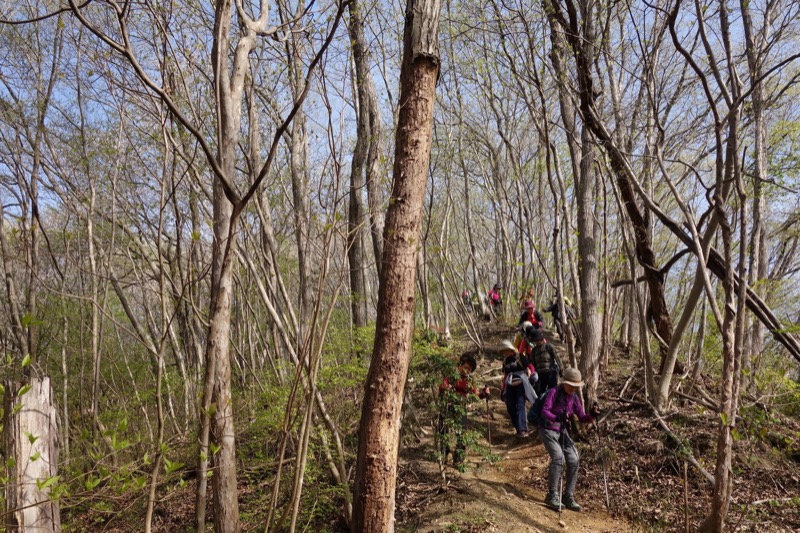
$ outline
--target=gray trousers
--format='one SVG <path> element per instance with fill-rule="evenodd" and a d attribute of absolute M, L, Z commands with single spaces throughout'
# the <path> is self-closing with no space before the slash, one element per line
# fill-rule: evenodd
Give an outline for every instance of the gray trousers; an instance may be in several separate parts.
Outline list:
<path fill-rule="evenodd" d="M 551 458 L 548 476 L 549 492 L 554 493 L 558 493 L 558 486 L 562 473 L 564 462 L 566 461 L 567 468 L 566 475 L 566 485 L 564 493 L 568 495 L 574 495 L 574 491 L 576 486 L 579 463 L 578 451 L 569 435 L 565 430 L 562 434 L 556 431 L 540 428 L 538 432 L 540 439 Z M 561 436 L 562 442 L 558 443 Z"/>

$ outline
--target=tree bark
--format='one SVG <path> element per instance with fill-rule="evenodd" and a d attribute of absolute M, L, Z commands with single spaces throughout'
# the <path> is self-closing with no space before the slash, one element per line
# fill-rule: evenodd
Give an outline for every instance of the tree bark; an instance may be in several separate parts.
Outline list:
<path fill-rule="evenodd" d="M 435 89 L 439 71 L 438 28 L 440 9 L 440 0 L 409 0 L 406 10 L 403 57 L 401 68 L 399 110 L 393 176 L 393 190 L 387 215 L 381 270 L 375 344 L 366 385 L 359 435 L 359 446 L 356 466 L 352 531 L 356 533 L 394 532 L 395 491 L 400 419 L 404 390 L 410 358 L 415 295 L 416 253 L 419 240 L 423 200 L 430 156 Z"/>
<path fill-rule="evenodd" d="M 354 0 L 349 4 L 350 19 L 348 26 L 355 68 L 356 116 L 356 143 L 352 158 L 349 198 L 347 243 L 350 278 L 350 297 L 352 322 L 355 327 L 364 327 L 367 323 L 367 313 L 365 285 L 363 239 L 364 213 L 362 198 L 365 182 L 366 161 L 369 148 L 373 141 L 370 126 L 371 98 L 367 85 L 369 77 L 369 58 L 363 28 L 364 20 L 360 1 Z"/>
<path fill-rule="evenodd" d="M 61 530 L 59 505 L 50 497 L 51 487 L 56 480 L 59 455 L 57 417 L 49 377 L 39 378 L 33 377 L 25 387 L 30 389 L 20 394 L 20 384 L 10 381 L 5 382 L 4 415 L 4 434 L 3 445 L 7 483 L 5 488 L 6 504 L 5 526 L 8 531 L 31 531 L 56 532 Z"/>

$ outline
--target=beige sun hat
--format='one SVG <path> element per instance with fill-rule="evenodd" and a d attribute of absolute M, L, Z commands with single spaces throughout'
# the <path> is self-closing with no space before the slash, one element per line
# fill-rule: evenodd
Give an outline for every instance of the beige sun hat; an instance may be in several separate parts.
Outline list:
<path fill-rule="evenodd" d="M 500 344 L 500 352 L 504 354 L 511 353 L 516 353 L 517 349 L 510 340 L 504 339 Z"/>
<path fill-rule="evenodd" d="M 576 387 L 581 387 L 584 385 L 581 374 L 579 370 L 575 368 L 566 368 L 563 372 L 562 383 Z"/>

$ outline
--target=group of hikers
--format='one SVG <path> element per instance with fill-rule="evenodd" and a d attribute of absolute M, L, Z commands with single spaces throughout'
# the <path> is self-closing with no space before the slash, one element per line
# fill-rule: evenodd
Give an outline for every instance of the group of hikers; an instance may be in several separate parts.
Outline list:
<path fill-rule="evenodd" d="M 549 306 L 545 307 L 542 311 L 552 315 L 554 325 L 559 340 L 564 340 L 565 322 L 570 321 L 574 321 L 575 317 L 569 298 L 564 297 L 563 307 L 568 321 L 565 321 L 561 315 L 561 309 L 558 304 L 557 296 L 553 295 Z M 498 317 L 502 315 L 503 298 L 502 297 L 502 285 L 496 282 L 487 293 L 485 301 L 489 312 L 486 318 Z M 480 314 L 482 308 L 479 298 L 468 289 L 464 289 L 461 294 L 462 303 L 467 310 Z M 531 312 L 539 322 L 543 322 L 541 314 L 535 308 L 533 301 L 534 289 L 530 289 L 520 296 L 520 303 L 524 308 L 526 312 Z M 534 320 L 530 321 L 535 324 Z"/>
<path fill-rule="evenodd" d="M 575 497 L 579 460 L 578 452 L 570 434 L 572 422 L 591 423 L 599 416 L 599 406 L 595 403 L 587 414 L 581 400 L 580 388 L 584 385 L 580 371 L 575 368 L 565 368 L 555 348 L 547 340 L 542 330 L 544 323 L 532 300 L 527 298 L 522 304 L 523 312 L 518 321 L 515 340 L 502 340 L 500 352 L 504 357 L 502 366 L 503 376 L 500 396 L 506 406 L 510 421 L 519 439 L 527 439 L 533 427 L 550 457 L 548 472 L 548 489 L 545 505 L 559 511 L 564 508 L 574 511 L 582 510 Z M 491 396 L 488 385 L 479 391 L 471 378 L 477 364 L 473 355 L 464 354 L 459 361 L 457 379 L 444 378 L 439 390 L 441 394 L 447 391 L 454 392 L 465 401 L 471 393 L 483 399 Z M 464 460 L 465 447 L 462 439 L 457 435 L 457 445 L 453 454 L 454 464 L 460 464 Z M 461 410 L 458 430 L 466 428 L 467 421 L 466 410 Z M 566 463 L 566 484 L 563 491 L 558 486 Z M 444 449 L 445 458 L 450 449 Z"/>

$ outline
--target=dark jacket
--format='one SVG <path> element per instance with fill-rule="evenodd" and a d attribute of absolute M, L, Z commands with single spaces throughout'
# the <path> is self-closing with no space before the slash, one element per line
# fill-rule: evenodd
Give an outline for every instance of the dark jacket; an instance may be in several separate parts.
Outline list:
<path fill-rule="evenodd" d="M 539 373 L 555 370 L 557 365 L 559 369 L 563 368 L 559 357 L 552 345 L 546 342 L 541 345 L 533 345 L 529 354 L 529 358 L 532 360 L 535 367 Z"/>
<path fill-rule="evenodd" d="M 544 312 L 552 314 L 554 321 L 561 321 L 561 318 L 559 310 L 558 302 L 554 300 L 552 304 L 543 310 Z M 574 316 L 572 310 L 565 300 L 564 306 L 564 310 L 568 317 Z"/>

